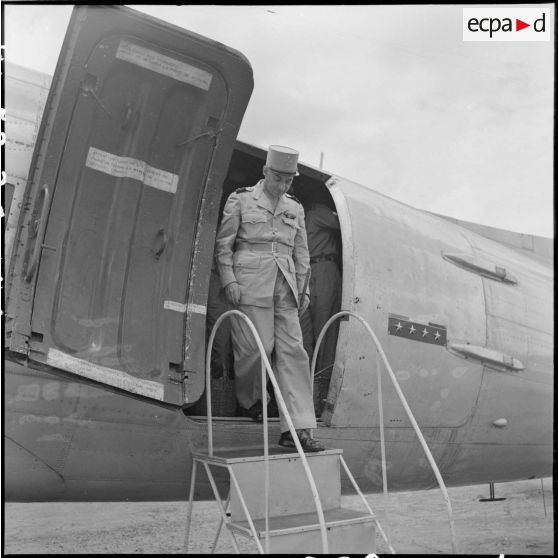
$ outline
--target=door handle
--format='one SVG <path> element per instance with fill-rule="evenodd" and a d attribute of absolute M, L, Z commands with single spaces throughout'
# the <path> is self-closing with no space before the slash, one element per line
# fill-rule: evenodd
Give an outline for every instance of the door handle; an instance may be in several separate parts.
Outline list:
<path fill-rule="evenodd" d="M 50 196 L 48 186 L 44 185 L 41 189 L 37 203 L 42 203 L 39 220 L 34 223 L 37 228 L 36 236 L 31 258 L 28 265 L 25 276 L 25 281 L 30 282 L 34 275 L 37 268 L 41 253 L 46 227 L 47 220 L 46 217 L 49 206 Z"/>
<path fill-rule="evenodd" d="M 168 240 L 168 236 L 165 230 L 162 228 L 157 232 L 156 239 L 159 239 L 159 246 L 154 251 L 155 259 L 159 259 L 166 247 Z"/>
<path fill-rule="evenodd" d="M 461 356 L 474 359 L 480 361 L 483 365 L 492 366 L 511 372 L 519 372 L 525 369 L 524 364 L 518 359 L 501 351 L 480 346 L 460 343 L 451 343 L 447 346 L 451 351 L 455 351 Z"/>

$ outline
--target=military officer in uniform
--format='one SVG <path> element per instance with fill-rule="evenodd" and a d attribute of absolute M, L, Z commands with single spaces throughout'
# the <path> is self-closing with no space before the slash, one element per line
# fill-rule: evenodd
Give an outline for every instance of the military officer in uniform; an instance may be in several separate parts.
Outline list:
<path fill-rule="evenodd" d="M 254 186 L 240 188 L 230 195 L 224 208 L 222 221 L 217 235 L 215 257 L 227 301 L 247 315 L 254 324 L 260 336 L 268 358 L 272 364 L 278 384 L 304 451 L 320 451 L 325 449 L 320 442 L 312 438 L 310 430 L 316 427 L 311 391 L 308 355 L 304 351 L 298 313 L 306 309 L 309 303 L 309 291 L 302 292 L 310 265 L 307 243 L 303 207 L 294 196 L 286 194 L 297 171 L 298 151 L 282 146 L 272 145 L 269 149 L 263 172 L 264 178 Z M 262 403 L 261 368 L 260 354 L 252 334 L 246 323 L 235 316 L 232 331 L 236 392 L 239 405 L 249 411 L 258 413 Z M 287 447 L 295 447 L 284 417 L 280 411 L 281 436 L 278 444 Z"/>
<path fill-rule="evenodd" d="M 315 201 L 306 211 L 305 221 L 311 268 L 310 290 L 311 296 L 309 311 L 301 315 L 301 325 L 305 348 L 310 356 L 321 330 L 329 318 L 340 310 L 341 302 L 341 277 L 339 269 L 340 247 L 340 225 L 336 212 L 323 202 Z M 337 320 L 328 329 L 320 345 L 320 351 L 316 362 L 314 391 L 316 412 L 320 413 L 323 399 L 327 394 L 335 355 L 339 324 Z"/>

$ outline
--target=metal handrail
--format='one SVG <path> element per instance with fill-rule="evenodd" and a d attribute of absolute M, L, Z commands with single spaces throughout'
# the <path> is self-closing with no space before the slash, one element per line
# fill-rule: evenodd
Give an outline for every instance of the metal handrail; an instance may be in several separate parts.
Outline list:
<path fill-rule="evenodd" d="M 376 517 L 371 508 L 357 484 L 344 459 L 341 454 L 339 457 L 346 474 L 353 486 L 355 490 L 363 502 L 367 510 L 371 517 L 376 518 Z M 378 520 L 376 520 L 376 524 L 380 533 L 380 534 L 388 546 L 390 553 L 395 554 L 395 551 L 392 546 L 388 538 L 380 524 Z"/>
<path fill-rule="evenodd" d="M 382 359 L 398 396 L 417 435 L 442 492 L 446 504 L 450 526 L 453 553 L 457 554 L 457 548 L 451 504 L 449 498 L 445 485 L 439 470 L 409 406 L 377 337 L 366 321 L 359 315 L 350 311 L 340 311 L 332 316 L 324 325 L 317 339 L 313 355 L 311 367 L 311 385 L 313 390 L 315 366 L 320 345 L 325 333 L 329 327 L 334 321 L 343 316 L 352 316 L 359 320 L 367 330 L 374 342 L 378 353 Z M 382 444 L 382 456 L 383 482 L 385 478 L 385 450 L 383 442 Z M 381 431 L 382 441 L 383 441 L 383 416 L 382 418 Z M 378 369 L 378 375 L 381 375 L 381 369 Z"/>
<path fill-rule="evenodd" d="M 245 321 L 250 329 L 259 348 L 262 364 L 262 397 L 264 442 L 265 480 L 266 514 L 266 550 L 269 554 L 269 525 L 268 521 L 269 487 L 269 460 L 267 422 L 267 405 L 263 404 L 267 401 L 266 392 L 266 381 L 265 372 L 267 371 L 275 392 L 277 402 L 282 412 L 301 460 L 311 489 L 319 520 L 322 543 L 322 553 L 327 554 L 329 549 L 324 514 L 315 482 L 305 455 L 299 440 L 293 423 L 266 354 L 259 335 L 253 323 L 245 313 L 235 309 L 224 312 L 216 321 L 209 338 L 206 356 L 206 394 L 208 429 L 208 455 L 213 457 L 213 444 L 211 398 L 211 372 L 210 368 L 213 343 L 218 328 L 225 319 L 233 315 L 237 315 Z"/>

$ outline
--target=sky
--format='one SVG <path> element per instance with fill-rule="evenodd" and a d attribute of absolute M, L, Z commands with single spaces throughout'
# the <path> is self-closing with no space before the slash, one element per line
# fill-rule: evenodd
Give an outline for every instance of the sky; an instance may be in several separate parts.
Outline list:
<path fill-rule="evenodd" d="M 318 168 L 322 152 L 324 170 L 364 185 L 414 207 L 470 221 L 519 232 L 554 237 L 553 172 L 554 42 L 465 42 L 462 36 L 463 5 L 358 5 L 288 6 L 128 5 L 132 8 L 218 41 L 243 53 L 252 64 L 255 86 L 238 136 L 240 140 L 264 148 L 271 144 L 282 144 L 300 150 L 300 160 Z M 52 75 L 70 16 L 72 5 L 4 5 L 5 59 Z M 552 3 L 538 6 L 554 9 Z"/>

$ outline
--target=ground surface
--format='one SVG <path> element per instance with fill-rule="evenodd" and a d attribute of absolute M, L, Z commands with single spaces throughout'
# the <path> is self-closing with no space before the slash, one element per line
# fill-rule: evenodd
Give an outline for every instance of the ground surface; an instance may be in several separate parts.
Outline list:
<path fill-rule="evenodd" d="M 183 502 L 137 503 L 64 503 L 4 504 L 4 554 L 155 553 L 182 553 L 187 503 Z M 478 500 L 489 496 L 489 485 L 448 489 L 452 505 L 459 554 L 481 554 L 554 555 L 553 528 L 552 479 L 545 479 L 541 487 L 541 479 L 495 485 L 495 497 L 506 497 L 505 501 L 483 503 Z M 439 490 L 393 493 L 388 496 L 387 517 L 383 510 L 383 495 L 370 495 L 368 500 L 390 538 L 396 553 L 432 554 L 452 552 L 451 537 L 445 502 Z M 195 502 L 194 507 L 190 553 L 209 553 L 220 520 L 215 502 Z M 233 546 L 224 532 L 216 550 L 220 553 L 233 553 Z M 241 550 L 246 553 L 257 553 L 254 544 L 239 537 Z M 343 503 L 347 507 L 359 508 L 358 497 L 346 496 Z M 376 553 L 388 553 L 384 541 L 376 535 Z"/>

